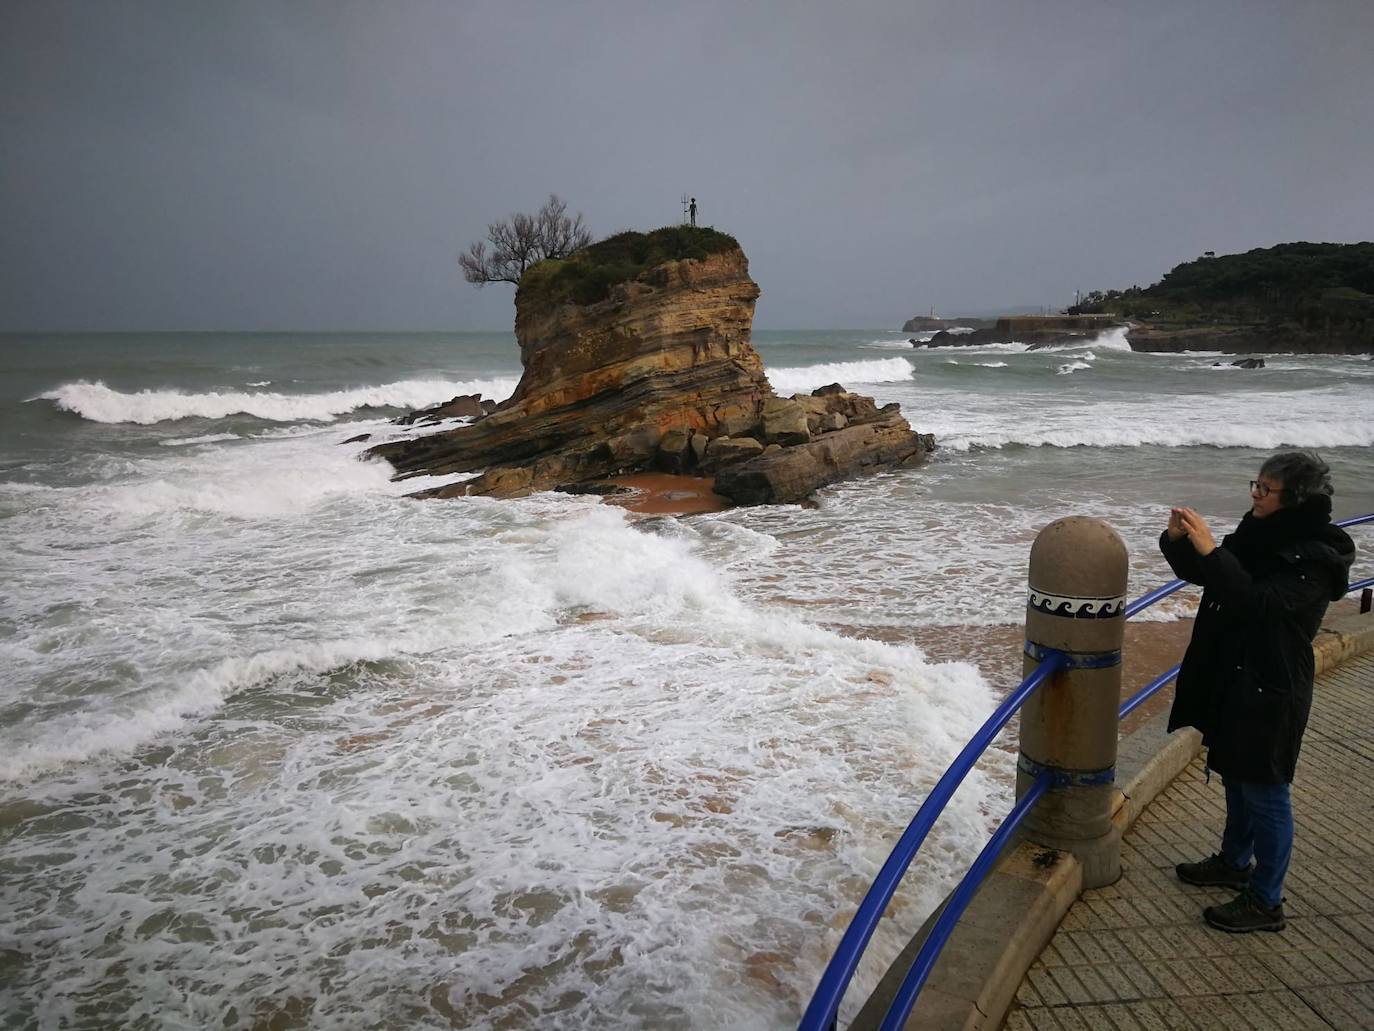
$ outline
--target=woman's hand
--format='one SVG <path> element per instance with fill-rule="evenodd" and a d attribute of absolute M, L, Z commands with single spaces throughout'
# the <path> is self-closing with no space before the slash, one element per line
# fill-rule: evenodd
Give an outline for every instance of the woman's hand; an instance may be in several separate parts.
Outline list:
<path fill-rule="evenodd" d="M 1176 542 L 1187 535 L 1182 520 L 1182 509 L 1176 508 L 1171 508 L 1166 530 L 1168 538 L 1171 542 Z"/>
<path fill-rule="evenodd" d="M 1195 510 L 1186 507 L 1178 510 L 1180 522 L 1184 532 L 1190 540 L 1196 552 L 1201 556 L 1205 556 L 1211 553 L 1217 546 L 1211 530 L 1207 523 Z"/>

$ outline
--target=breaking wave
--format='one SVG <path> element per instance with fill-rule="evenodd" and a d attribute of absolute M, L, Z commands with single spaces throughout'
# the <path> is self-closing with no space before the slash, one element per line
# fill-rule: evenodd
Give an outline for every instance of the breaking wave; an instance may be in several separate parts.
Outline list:
<path fill-rule="evenodd" d="M 961 452 L 974 448 L 998 449 L 1010 446 L 1043 447 L 1211 447 L 1274 450 L 1290 447 L 1312 448 L 1359 447 L 1374 446 L 1374 422 L 1340 424 L 1318 420 L 1277 420 L 1269 423 L 1192 425 L 1185 421 L 1140 423 L 1123 420 L 1095 422 L 1087 420 L 1066 425 L 1032 425 L 1001 422 L 984 426 L 952 426 L 943 434 L 938 425 L 931 426 L 943 448 Z"/>
<path fill-rule="evenodd" d="M 857 384 L 889 383 L 907 381 L 913 378 L 913 367 L 903 357 L 877 360 L 833 363 L 767 370 L 768 380 L 779 395 L 809 392 L 821 386 L 836 382 L 850 388 Z"/>
<path fill-rule="evenodd" d="M 274 422 L 313 421 L 328 422 L 360 408 L 417 408 L 439 403 L 457 395 L 480 393 L 483 397 L 501 400 L 513 393 L 518 381 L 514 377 L 483 380 L 409 380 L 324 393 L 288 394 L 273 392 L 219 392 L 189 393 L 173 389 L 143 390 L 131 393 L 112 389 L 102 382 L 77 381 L 63 385 L 32 400 L 50 400 L 58 408 L 98 423 L 147 425 L 189 418 L 219 419 L 234 415 L 246 415 Z"/>

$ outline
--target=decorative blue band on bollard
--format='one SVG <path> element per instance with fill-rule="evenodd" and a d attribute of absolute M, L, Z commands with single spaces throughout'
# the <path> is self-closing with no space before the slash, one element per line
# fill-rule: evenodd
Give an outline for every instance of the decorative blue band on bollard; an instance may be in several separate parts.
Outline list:
<path fill-rule="evenodd" d="M 1050 788 L 1079 787 L 1091 787 L 1114 784 L 1116 768 L 1114 765 L 1100 770 L 1069 770 L 1041 764 L 1029 758 L 1023 752 L 1018 759 L 1018 770 L 1033 777 L 1038 777 L 1042 774 L 1048 774 L 1051 779 Z"/>
<path fill-rule="evenodd" d="M 1050 615 L 1081 619 L 1106 619 L 1119 617 L 1123 614 L 1126 602 L 1125 596 L 1089 597 L 1053 594 L 1030 587 L 1028 591 L 1028 608 Z"/>
<path fill-rule="evenodd" d="M 1066 652 L 1046 647 L 1026 639 L 1023 646 L 1023 653 L 1034 661 L 1038 663 L 1054 654 L 1062 655 L 1064 661 L 1060 668 L 1065 670 L 1072 669 L 1102 669 L 1120 666 L 1122 653 L 1119 649 L 1100 652 Z"/>

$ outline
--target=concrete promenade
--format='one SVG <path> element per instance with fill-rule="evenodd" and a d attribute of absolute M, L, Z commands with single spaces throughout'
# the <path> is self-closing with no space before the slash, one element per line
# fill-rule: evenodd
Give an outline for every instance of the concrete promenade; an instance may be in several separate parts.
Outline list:
<path fill-rule="evenodd" d="M 1204 782 L 1200 738 L 1194 730 L 1166 734 L 1167 708 L 1121 739 L 1118 754 L 1123 877 L 1106 888 L 1083 890 L 1081 868 L 1074 856 L 1023 841 L 1005 853 L 961 917 L 906 1025 L 907 1031 L 1094 1030 L 1341 1028 L 1374 1031 L 1374 614 L 1358 615 L 1348 606 L 1325 624 L 1313 645 L 1317 676 L 1313 706 L 1293 790 L 1296 830 L 1295 854 L 1285 888 L 1288 925 L 1285 931 L 1234 936 L 1209 928 L 1201 918 L 1202 907 L 1229 899 L 1230 892 L 1183 885 L 1173 873 L 1177 862 L 1201 859 L 1218 850 L 1225 804 L 1219 778 Z M 850 1031 L 875 1031 L 939 910 L 892 964 L 850 1025 Z"/>
<path fill-rule="evenodd" d="M 1297 841 L 1286 890 L 1287 929 L 1278 933 L 1225 934 L 1204 925 L 1201 908 L 1231 898 L 1232 891 L 1184 886 L 1173 873 L 1176 862 L 1198 860 L 1216 851 L 1225 808 L 1219 777 L 1205 784 L 1201 757 L 1193 761 L 1140 815 L 1123 841 L 1123 878 L 1111 887 L 1086 891 L 1071 907 L 1018 988 L 1004 1026 L 1015 1031 L 1190 1029 L 1299 1029 L 1355 1031 L 1374 1029 L 1374 654 L 1366 653 L 1320 675 L 1293 791 Z"/>

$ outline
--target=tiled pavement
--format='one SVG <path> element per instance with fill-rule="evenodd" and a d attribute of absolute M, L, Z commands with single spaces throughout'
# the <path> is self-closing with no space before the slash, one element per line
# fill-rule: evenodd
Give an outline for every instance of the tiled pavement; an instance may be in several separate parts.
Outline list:
<path fill-rule="evenodd" d="M 1219 777 L 1206 784 L 1199 758 L 1147 807 L 1123 842 L 1123 877 L 1115 886 L 1087 891 L 1070 909 L 1048 946 L 1026 974 L 1004 1026 L 1011 1031 L 1190 1029 L 1374 1031 L 1374 654 L 1366 654 L 1320 676 L 1293 790 L 1296 833 L 1294 856 L 1285 888 L 1288 925 L 1284 932 L 1230 935 L 1205 926 L 1200 909 L 1231 897 L 1227 890 L 1184 886 L 1173 873 L 1175 863 L 1203 858 L 1217 850 L 1225 810 Z"/>

